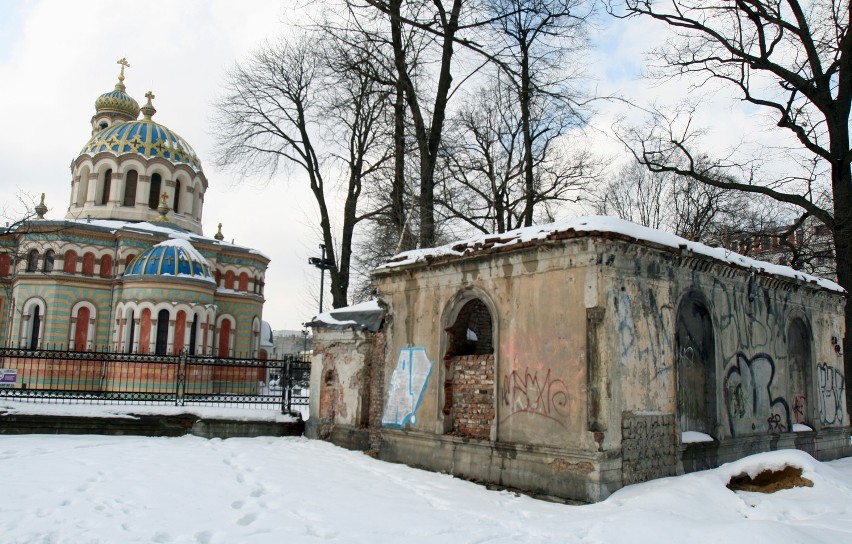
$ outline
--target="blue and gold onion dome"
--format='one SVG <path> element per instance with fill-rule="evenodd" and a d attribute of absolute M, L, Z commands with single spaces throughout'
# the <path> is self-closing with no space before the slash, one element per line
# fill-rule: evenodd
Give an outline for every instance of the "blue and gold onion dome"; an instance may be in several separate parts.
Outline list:
<path fill-rule="evenodd" d="M 123 85 L 117 85 L 114 90 L 103 94 L 98 97 L 95 102 L 95 106 L 98 113 L 103 112 L 113 112 L 127 115 L 134 119 L 138 117 L 140 112 L 140 107 L 137 101 L 126 93 Z"/>
<path fill-rule="evenodd" d="M 159 279 L 176 278 L 201 280 L 215 284 L 215 280 L 211 272 L 210 266 L 206 259 L 185 239 L 168 239 L 152 247 L 135 258 L 124 272 L 123 277 L 130 279 Z"/>

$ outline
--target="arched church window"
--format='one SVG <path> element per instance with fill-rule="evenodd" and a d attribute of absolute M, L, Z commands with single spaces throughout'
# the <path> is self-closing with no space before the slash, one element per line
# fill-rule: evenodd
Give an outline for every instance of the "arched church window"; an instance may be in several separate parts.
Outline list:
<path fill-rule="evenodd" d="M 184 348 L 186 327 L 186 312 L 182 310 L 179 310 L 176 315 L 174 330 L 173 352 L 175 355 L 180 354 Z"/>
<path fill-rule="evenodd" d="M 188 348 L 188 353 L 190 356 L 194 356 L 196 352 L 196 348 L 198 329 L 198 315 L 194 314 L 191 326 L 190 333 L 189 343 Z"/>
<path fill-rule="evenodd" d="M 65 251 L 63 262 L 63 272 L 73 274 L 76 272 L 76 268 L 77 256 L 76 252 L 72 250 Z"/>
<path fill-rule="evenodd" d="M 113 260 L 110 255 L 104 255 L 101 259 L 100 266 L 100 270 L 99 275 L 103 278 L 108 278 L 112 276 Z"/>
<path fill-rule="evenodd" d="M 30 318 L 30 326 L 28 348 L 33 351 L 38 348 L 41 325 L 41 318 L 40 307 L 37 305 L 33 307 Z"/>
<path fill-rule="evenodd" d="M 239 291 L 246 292 L 248 291 L 248 277 L 246 273 L 242 272 L 239 276 Z"/>
<path fill-rule="evenodd" d="M 94 267 L 95 257 L 93 253 L 88 252 L 83 255 L 82 270 L 82 274 L 88 276 L 94 275 Z"/>
<path fill-rule="evenodd" d="M 26 272 L 35 272 L 38 268 L 39 254 L 37 250 L 33 249 L 28 254 L 27 259 L 27 263 Z"/>
<path fill-rule="evenodd" d="M 126 339 L 125 353 L 132 353 L 134 348 L 135 336 L 136 332 L 135 319 L 135 313 L 133 309 L 130 309 L 128 312 L 126 322 L 127 333 L 126 334 Z"/>
<path fill-rule="evenodd" d="M 99 204 L 104 205 L 109 201 L 111 188 L 112 176 L 112 169 L 107 169 L 103 176 L 103 180 L 102 189 L 100 197 Z"/>
<path fill-rule="evenodd" d="M 42 301 L 35 299 L 31 299 L 25 302 L 21 329 L 20 346 L 26 349 L 35 350 L 39 348 L 41 331 L 43 327 L 43 321 L 45 314 L 45 307 Z"/>
<path fill-rule="evenodd" d="M 158 311 L 157 318 L 157 324 L 155 344 L 155 355 L 165 355 L 167 352 L 169 321 L 169 311 L 165 309 Z"/>
<path fill-rule="evenodd" d="M 125 206 L 135 206 L 136 194 L 138 177 L 138 173 L 134 170 L 131 170 L 126 173 L 124 195 L 122 204 Z"/>
<path fill-rule="evenodd" d="M 160 174 L 156 173 L 151 176 L 151 179 L 149 193 L 148 204 L 150 209 L 156 209 L 159 205 L 159 197 L 161 189 L 162 179 Z"/>
<path fill-rule="evenodd" d="M 173 204 L 172 208 L 175 213 L 180 213 L 179 207 L 181 191 L 181 183 L 178 179 L 175 182 L 175 190 L 173 198 Z"/>
<path fill-rule="evenodd" d="M 225 276 L 225 283 L 224 287 L 227 289 L 233 289 L 234 287 L 234 272 L 229 270 L 227 270 Z"/>
<path fill-rule="evenodd" d="M 52 250 L 47 250 L 45 253 L 43 268 L 43 272 L 52 272 L 54 268 L 55 256 L 55 252 Z"/>
<path fill-rule="evenodd" d="M 151 322 L 151 310 L 147 308 L 144 308 L 141 313 L 140 322 L 140 327 L 139 344 L 137 352 L 141 354 L 146 354 L 150 353 Z"/>
<path fill-rule="evenodd" d="M 219 336 L 218 351 L 217 355 L 220 357 L 228 357 L 230 353 L 230 339 L 232 327 L 231 323 L 228 319 L 224 319 L 219 326 Z"/>
<path fill-rule="evenodd" d="M 0 277 L 4 277 L 9 275 L 11 266 L 11 259 L 10 255 L 3 253 L 5 254 L 0 254 Z"/>
<path fill-rule="evenodd" d="M 89 341 L 89 326 L 92 316 L 89 308 L 85 306 L 80 306 L 77 311 L 74 333 L 74 351 L 86 351 L 90 350 Z"/>

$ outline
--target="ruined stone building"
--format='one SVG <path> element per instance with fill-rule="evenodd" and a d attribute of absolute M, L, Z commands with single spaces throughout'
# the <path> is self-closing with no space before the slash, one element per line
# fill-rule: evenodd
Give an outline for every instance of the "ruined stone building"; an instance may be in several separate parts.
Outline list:
<path fill-rule="evenodd" d="M 380 458 L 544 495 L 587 501 L 599 501 L 626 484 L 712 467 L 749 454 L 781 448 L 800 448 L 823 460 L 851 455 L 841 349 L 845 294 L 835 283 L 611 218 L 592 217 L 476 238 L 441 247 L 401 254 L 372 272 L 378 301 L 316 317 L 309 434 L 352 448 L 370 450 Z"/>

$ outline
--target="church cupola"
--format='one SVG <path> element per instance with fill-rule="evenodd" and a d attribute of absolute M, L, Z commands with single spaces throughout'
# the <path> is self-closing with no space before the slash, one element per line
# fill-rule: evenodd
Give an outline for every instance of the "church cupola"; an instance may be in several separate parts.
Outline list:
<path fill-rule="evenodd" d="M 125 59 L 120 59 L 121 71 L 114 92 L 102 95 L 96 102 L 97 111 L 93 117 L 93 133 L 72 164 L 72 190 L 66 219 L 85 218 L 134 222 L 156 222 L 166 220 L 174 227 L 198 234 L 202 233 L 201 225 L 204 196 L 208 186 L 199 158 L 188 142 L 170 129 L 152 119 L 156 111 L 153 104 L 154 94 L 150 91 L 145 94 L 147 101 L 142 108 L 124 92 L 124 68 L 130 66 Z M 105 128 L 97 129 L 102 122 Z M 141 111 L 143 118 L 138 118 Z"/>
<path fill-rule="evenodd" d="M 138 118 L 140 111 L 137 101 L 126 93 L 124 69 L 130 65 L 126 59 L 122 58 L 117 62 L 121 66 L 119 77 L 114 90 L 100 95 L 95 102 L 96 113 L 92 118 L 92 135 L 107 128 L 114 123 L 134 120 Z"/>

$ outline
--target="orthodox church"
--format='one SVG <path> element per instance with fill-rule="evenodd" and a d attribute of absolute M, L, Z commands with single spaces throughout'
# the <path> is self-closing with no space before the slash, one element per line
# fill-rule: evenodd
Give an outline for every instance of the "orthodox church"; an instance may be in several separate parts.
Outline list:
<path fill-rule="evenodd" d="M 129 64 L 123 58 L 116 88 L 97 97 L 91 124 L 91 136 L 71 165 L 71 194 L 65 219 L 47 219 L 44 193 L 32 219 L 0 230 L 0 346 L 34 349 L 106 350 L 134 353 L 264 357 L 261 334 L 265 271 L 270 260 L 257 250 L 225 242 L 221 229 L 211 238 L 202 234 L 202 213 L 208 182 L 196 153 L 186 141 L 169 128 L 154 121 L 153 93 L 146 93 L 147 103 L 142 107 L 126 92 L 124 70 Z"/>

